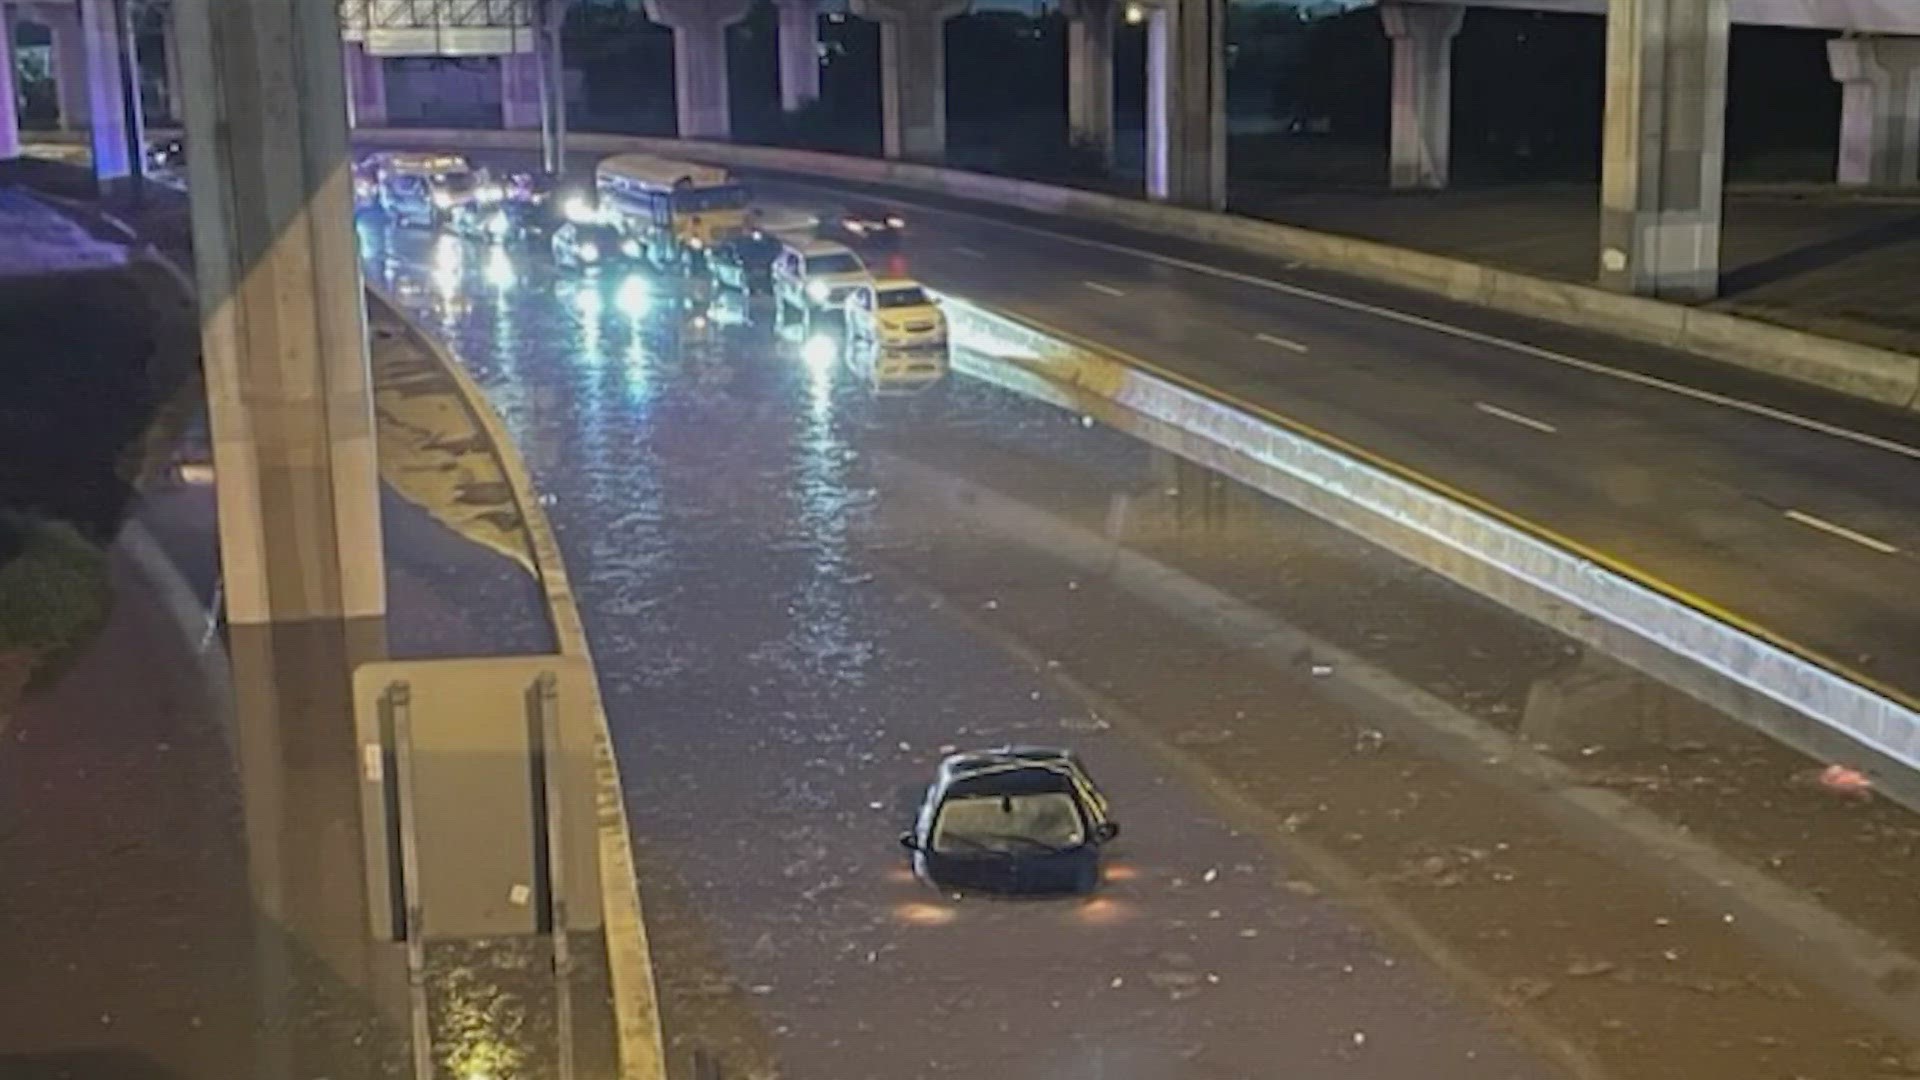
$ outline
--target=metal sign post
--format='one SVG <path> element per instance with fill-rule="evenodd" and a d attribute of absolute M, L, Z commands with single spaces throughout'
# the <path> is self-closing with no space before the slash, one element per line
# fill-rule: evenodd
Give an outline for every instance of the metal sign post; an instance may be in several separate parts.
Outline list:
<path fill-rule="evenodd" d="M 529 691 L 533 735 L 534 781 L 539 794 L 538 814 L 544 819 L 544 865 L 537 868 L 536 880 L 544 882 L 543 914 L 550 936 L 555 987 L 559 1080 L 573 1080 L 575 1074 L 571 984 L 572 969 L 568 936 L 568 906 L 564 803 L 566 758 L 560 728 L 558 701 L 558 681 L 551 672 L 541 674 Z"/>
<path fill-rule="evenodd" d="M 388 688 L 387 699 L 392 719 L 402 872 L 401 886 L 405 916 L 404 929 L 407 956 L 414 1080 L 434 1080 L 426 981 L 423 909 L 420 882 L 415 790 L 414 785 L 410 684 L 395 682 Z"/>

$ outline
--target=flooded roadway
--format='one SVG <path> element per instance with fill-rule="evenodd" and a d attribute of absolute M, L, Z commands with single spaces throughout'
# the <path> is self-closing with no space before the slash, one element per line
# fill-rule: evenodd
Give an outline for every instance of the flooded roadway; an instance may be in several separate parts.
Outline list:
<path fill-rule="evenodd" d="M 543 487 L 587 619 L 625 779 L 675 1067 L 704 1047 L 738 1077 L 1265 1078 L 1920 1076 L 1915 1048 L 1844 987 L 1857 966 L 1783 959 L 1819 943 L 1749 926 L 1754 897 L 1716 894 L 1713 874 L 1750 868 L 1893 945 L 1920 934 L 1911 815 L 1802 782 L 1807 764 L 1397 560 L 1125 435 L 994 386 L 982 357 L 924 396 L 879 397 L 842 363 L 776 331 L 769 308 L 722 303 L 652 274 L 587 282 L 555 277 L 543 260 L 366 228 L 369 274 L 456 348 L 494 398 Z M 1109 887 L 1093 902 L 951 902 L 912 882 L 893 840 L 943 750 L 1009 740 L 1070 743 L 1091 761 L 1125 826 Z M 1578 770 L 1582 790 L 1602 790 L 1706 840 L 1724 863 L 1621 835 L 1538 780 L 1460 749 L 1500 739 Z M 1895 993 L 1914 973 L 1895 964 L 1881 973 Z"/>

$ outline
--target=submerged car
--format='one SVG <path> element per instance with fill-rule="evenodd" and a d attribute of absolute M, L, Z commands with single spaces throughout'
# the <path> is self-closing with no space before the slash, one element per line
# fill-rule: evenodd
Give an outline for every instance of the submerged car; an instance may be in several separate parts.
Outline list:
<path fill-rule="evenodd" d="M 506 200 L 490 203 L 471 202 L 453 207 L 447 214 L 447 230 L 466 239 L 492 243 L 511 244 L 537 240 L 547 235 L 547 224 L 541 208 L 530 204 Z"/>
<path fill-rule="evenodd" d="M 917 282 L 896 278 L 881 278 L 871 285 L 855 288 L 844 301 L 844 315 L 848 336 L 853 339 L 870 340 L 884 350 L 946 350 L 948 343 L 948 326 L 942 310 Z"/>
<path fill-rule="evenodd" d="M 563 269 L 591 272 L 607 267 L 632 265 L 644 255 L 640 242 L 611 220 L 570 221 L 554 232 L 551 242 L 554 264 Z"/>
<path fill-rule="evenodd" d="M 725 241 L 712 248 L 707 260 L 709 271 L 716 283 L 728 288 L 750 293 L 768 293 L 772 286 L 772 264 L 781 252 L 780 242 L 762 233 L 753 234 Z"/>
<path fill-rule="evenodd" d="M 1102 879 L 1102 848 L 1120 834 L 1107 800 L 1073 752 L 1054 747 L 1016 746 L 953 754 L 943 759 L 911 829 L 899 841 L 910 852 L 915 875 L 944 892 L 983 892 L 1009 894 L 1091 893 Z"/>

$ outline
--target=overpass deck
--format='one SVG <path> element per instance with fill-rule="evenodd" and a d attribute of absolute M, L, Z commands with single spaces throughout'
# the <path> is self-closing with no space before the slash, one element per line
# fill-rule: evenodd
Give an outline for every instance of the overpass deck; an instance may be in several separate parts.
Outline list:
<path fill-rule="evenodd" d="M 1724 219 L 1722 295 L 1707 307 L 1827 336 L 1910 353 L 1920 353 L 1920 318 L 1916 318 L 1910 283 L 1920 279 L 1920 192 L 1850 192 L 1827 185 L 1743 185 L 1729 190 Z M 1234 211 L 1309 229 L 1352 236 L 1574 282 L 1591 283 L 1598 258 L 1598 202 L 1594 188 L 1578 184 L 1456 188 L 1443 191 L 1399 192 L 1350 185 L 1242 183 L 1233 188 Z"/>

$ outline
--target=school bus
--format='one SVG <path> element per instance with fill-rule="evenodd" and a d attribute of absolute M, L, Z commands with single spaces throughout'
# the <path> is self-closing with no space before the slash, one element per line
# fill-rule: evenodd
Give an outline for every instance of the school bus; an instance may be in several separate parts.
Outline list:
<path fill-rule="evenodd" d="M 633 234 L 643 242 L 651 259 L 662 265 L 684 265 L 695 261 L 714 245 L 747 231 L 748 192 L 722 168 L 667 159 L 645 154 L 622 154 L 603 160 L 596 171 L 596 185 L 602 207 L 623 216 Z"/>

